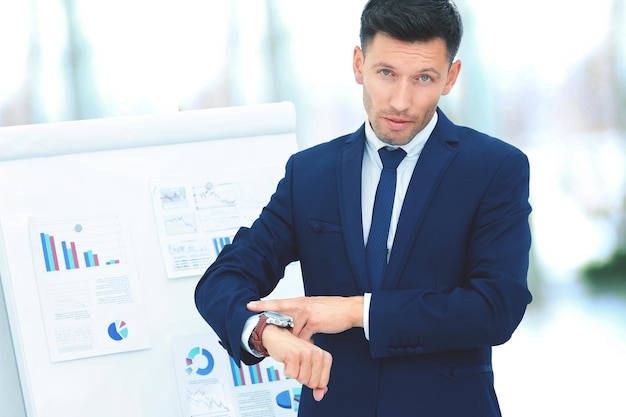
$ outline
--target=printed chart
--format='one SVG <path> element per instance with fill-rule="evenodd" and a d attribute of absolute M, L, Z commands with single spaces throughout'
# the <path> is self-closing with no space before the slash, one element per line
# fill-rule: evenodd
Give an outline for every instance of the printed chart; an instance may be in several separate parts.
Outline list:
<path fill-rule="evenodd" d="M 201 275 L 216 258 L 222 249 L 231 242 L 238 229 L 242 226 L 249 226 L 259 215 L 263 206 L 268 202 L 276 183 L 265 170 L 261 169 L 242 176 L 238 179 L 231 178 L 226 180 L 204 178 L 156 178 L 151 180 L 150 184 L 152 192 L 155 217 L 161 245 L 161 250 L 168 278 L 181 278 Z"/>
<path fill-rule="evenodd" d="M 285 377 L 282 371 L 283 365 L 269 358 L 264 359 L 261 363 L 249 367 L 242 363 L 236 364 L 219 344 L 214 333 L 178 336 L 172 339 L 172 352 L 183 416 L 196 417 L 206 416 L 217 417 L 251 417 L 261 415 L 271 417 L 296 417 L 299 407 L 302 386 L 295 380 Z"/>
<path fill-rule="evenodd" d="M 287 379 L 283 376 L 281 376 L 281 367 L 270 366 L 262 367 L 260 363 L 255 365 L 247 366 L 243 364 L 236 364 L 232 358 L 230 358 L 230 365 L 233 378 L 233 383 L 235 387 L 253 384 L 261 384 L 265 382 L 273 382 Z"/>
<path fill-rule="evenodd" d="M 31 219 L 29 225 L 34 263 L 49 352 L 52 362 L 61 361 L 148 348 L 149 344 L 146 321 L 136 274 L 127 251 L 130 246 L 119 217 L 114 214 L 71 219 Z"/>
<path fill-rule="evenodd" d="M 52 234 L 48 231 L 38 232 L 41 240 L 41 254 L 47 272 L 104 266 L 108 265 L 119 264 L 123 255 L 123 245 L 119 220 L 115 217 L 104 217 L 96 220 L 90 219 L 86 226 L 80 223 L 60 224 L 52 225 L 62 237 L 58 237 L 57 233 Z M 105 256 L 101 255 L 93 250 L 106 254 Z"/>

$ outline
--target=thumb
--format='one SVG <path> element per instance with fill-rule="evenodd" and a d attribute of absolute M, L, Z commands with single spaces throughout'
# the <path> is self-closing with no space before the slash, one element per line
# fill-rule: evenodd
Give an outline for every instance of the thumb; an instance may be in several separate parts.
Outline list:
<path fill-rule="evenodd" d="M 328 392 L 328 387 L 323 387 L 325 388 L 317 388 L 313 389 L 313 396 L 316 401 L 321 401 L 326 393 Z"/>

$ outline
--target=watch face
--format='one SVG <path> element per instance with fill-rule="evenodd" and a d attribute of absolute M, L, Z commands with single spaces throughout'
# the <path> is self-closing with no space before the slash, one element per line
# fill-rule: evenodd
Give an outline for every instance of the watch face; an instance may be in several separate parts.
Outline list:
<path fill-rule="evenodd" d="M 282 327 L 293 327 L 293 318 L 289 316 L 274 312 L 266 311 L 264 313 L 267 318 L 267 323 L 273 324 Z"/>

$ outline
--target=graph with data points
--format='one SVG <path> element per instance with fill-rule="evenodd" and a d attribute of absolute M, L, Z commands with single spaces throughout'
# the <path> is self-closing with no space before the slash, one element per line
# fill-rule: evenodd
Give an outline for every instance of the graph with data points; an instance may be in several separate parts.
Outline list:
<path fill-rule="evenodd" d="M 231 243 L 240 227 L 252 225 L 271 195 L 276 177 L 274 170 L 266 167 L 231 175 L 226 179 L 221 175 L 217 178 L 208 178 L 203 176 L 154 178 L 150 180 L 150 185 L 155 219 L 161 245 L 162 257 L 168 279 L 201 276 L 225 247 Z"/>
<path fill-rule="evenodd" d="M 190 416 L 203 416 L 227 413 L 231 412 L 231 407 L 228 402 L 224 387 L 220 385 L 210 385 L 192 389 L 187 389 L 187 399 L 189 406 Z"/>
<path fill-rule="evenodd" d="M 214 334 L 206 333 L 181 335 L 172 338 L 172 353 L 174 361 L 179 395 L 183 416 L 196 417 L 208 416 L 221 417 L 257 416 L 294 417 L 298 412 L 302 385 L 296 380 L 285 376 L 282 364 L 271 358 L 266 358 L 260 363 L 248 366 L 241 362 L 237 363 L 228 354 Z"/>
<path fill-rule="evenodd" d="M 122 241 L 121 228 L 118 217 L 113 216 L 105 216 L 92 218 L 79 219 L 75 221 L 61 221 L 46 225 L 46 230 L 37 231 L 40 243 L 40 252 L 39 257 L 43 266 L 47 272 L 54 272 L 63 270 L 67 271 L 86 268 L 104 267 L 121 263 L 125 259 L 124 247 Z"/>
<path fill-rule="evenodd" d="M 230 359 L 230 365 L 234 387 L 243 386 L 253 384 L 259 384 L 278 381 L 285 379 L 284 375 L 281 375 L 279 368 L 273 365 L 262 367 L 260 363 L 258 364 L 247 366 L 241 362 L 238 366 L 232 358 Z"/>
<path fill-rule="evenodd" d="M 46 332 L 48 350 L 52 361 L 57 362 L 143 349 L 150 347 L 142 297 L 131 251 L 132 247 L 125 224 L 119 214 L 110 213 L 58 218 L 29 218 L 29 229 L 31 248 L 41 310 Z"/>

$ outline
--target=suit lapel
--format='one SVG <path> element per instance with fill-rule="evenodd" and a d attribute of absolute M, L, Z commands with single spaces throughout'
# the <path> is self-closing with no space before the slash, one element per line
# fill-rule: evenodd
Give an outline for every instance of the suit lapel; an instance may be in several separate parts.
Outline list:
<path fill-rule="evenodd" d="M 364 125 L 347 139 L 344 151 L 339 153 L 337 163 L 339 205 L 343 232 L 350 264 L 354 272 L 358 287 L 364 291 L 371 291 L 367 272 L 364 246 L 362 220 L 361 192 L 362 163 L 364 152 L 365 136 Z"/>
<path fill-rule="evenodd" d="M 394 288 L 397 284 L 408 255 L 413 246 L 413 242 L 417 235 L 427 205 L 432 197 L 432 193 L 445 170 L 456 154 L 456 150 L 447 144 L 458 141 L 453 131 L 454 126 L 445 116 L 442 112 L 438 111 L 439 119 L 435 129 L 426 143 L 421 153 L 411 178 L 400 215 L 390 259 L 383 282 L 383 288 Z"/>

